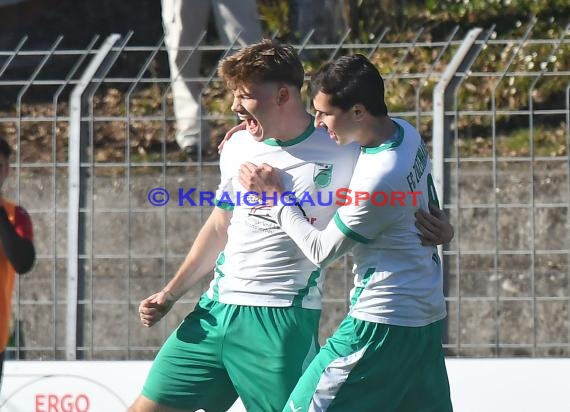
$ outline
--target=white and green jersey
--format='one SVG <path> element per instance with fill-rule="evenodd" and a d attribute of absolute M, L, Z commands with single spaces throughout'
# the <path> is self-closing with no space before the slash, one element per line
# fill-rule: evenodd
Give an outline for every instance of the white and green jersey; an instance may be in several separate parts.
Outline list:
<path fill-rule="evenodd" d="M 226 143 L 220 159 L 221 181 L 216 194 L 217 206 L 233 212 L 228 231 L 228 241 L 216 264 L 214 277 L 206 294 L 212 299 L 229 304 L 278 307 L 295 306 L 313 309 L 321 309 L 323 271 L 311 262 L 270 216 L 270 206 L 264 206 L 258 196 L 250 193 L 239 183 L 238 172 L 240 165 L 248 161 L 258 165 L 264 162 L 280 170 L 285 190 L 295 194 L 296 202 L 290 195 L 277 199 L 277 203 L 288 202 L 300 204 L 306 220 L 319 229 L 324 228 L 338 208 L 334 193 L 338 188 L 347 188 L 359 154 L 359 146 L 338 147 L 324 130 L 311 125 L 302 135 L 291 141 L 281 142 L 272 138 L 258 143 L 247 131 L 238 132 Z"/>
<path fill-rule="evenodd" d="M 446 313 L 443 292 L 442 270 L 436 248 L 422 246 L 415 223 L 414 212 L 420 208 L 428 211 L 428 201 L 438 204 L 431 174 L 431 165 L 427 148 L 415 128 L 403 120 L 393 119 L 399 131 L 389 140 L 374 148 L 362 148 L 345 200 L 352 202 L 339 208 L 333 219 L 322 232 L 303 223 L 294 207 L 275 208 L 272 214 L 288 234 L 292 237 L 314 263 L 326 264 L 352 248 L 354 259 L 354 287 L 351 292 L 350 316 L 362 320 L 411 327 L 427 325 L 445 317 Z"/>

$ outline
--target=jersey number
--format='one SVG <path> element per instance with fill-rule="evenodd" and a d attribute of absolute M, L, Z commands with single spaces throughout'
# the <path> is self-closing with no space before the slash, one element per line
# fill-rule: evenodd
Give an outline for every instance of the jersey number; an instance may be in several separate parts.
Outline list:
<path fill-rule="evenodd" d="M 428 194 L 429 202 L 434 204 L 435 205 L 439 208 L 440 207 L 438 198 L 436 190 L 431 173 L 428 173 L 427 178 L 427 182 Z"/>

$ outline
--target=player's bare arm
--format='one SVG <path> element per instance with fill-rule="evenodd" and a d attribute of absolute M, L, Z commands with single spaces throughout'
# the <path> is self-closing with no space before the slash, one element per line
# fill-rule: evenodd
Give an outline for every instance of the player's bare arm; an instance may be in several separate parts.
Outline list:
<path fill-rule="evenodd" d="M 227 231 L 232 213 L 216 207 L 212 212 L 197 236 L 184 261 L 172 279 L 160 292 L 156 293 L 141 301 L 139 308 L 140 318 L 143 325 L 149 327 L 160 321 L 178 299 L 203 278 L 211 273 L 217 258 L 227 241 Z"/>

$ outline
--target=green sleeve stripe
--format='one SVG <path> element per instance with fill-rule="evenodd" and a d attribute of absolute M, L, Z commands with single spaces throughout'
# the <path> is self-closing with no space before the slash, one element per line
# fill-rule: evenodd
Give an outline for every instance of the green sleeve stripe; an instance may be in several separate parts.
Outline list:
<path fill-rule="evenodd" d="M 360 243 L 366 244 L 372 242 L 372 240 L 368 239 L 352 230 L 347 226 L 343 223 L 337 211 L 334 216 L 334 220 L 337 226 L 342 233 L 347 237 Z"/>
<path fill-rule="evenodd" d="M 230 203 L 226 202 L 223 202 L 219 200 L 216 200 L 215 206 L 228 211 L 232 211 L 234 209 L 234 205 Z"/>

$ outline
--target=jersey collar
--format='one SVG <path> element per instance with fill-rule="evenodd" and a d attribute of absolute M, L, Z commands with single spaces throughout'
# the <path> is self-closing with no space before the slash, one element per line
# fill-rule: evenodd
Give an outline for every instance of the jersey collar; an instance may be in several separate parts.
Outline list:
<path fill-rule="evenodd" d="M 402 143 L 404 135 L 404 131 L 401 125 L 395 122 L 397 129 L 393 136 L 379 145 L 375 147 L 361 147 L 361 152 L 368 154 L 375 154 L 386 150 L 390 150 L 396 148 Z"/>
<path fill-rule="evenodd" d="M 286 147 L 295 145 L 300 143 L 305 140 L 314 132 L 315 128 L 312 119 L 309 125 L 302 134 L 295 138 L 291 140 L 285 141 L 281 141 L 274 138 L 269 138 L 264 140 L 263 142 L 268 145 L 273 146 L 277 146 Z"/>

